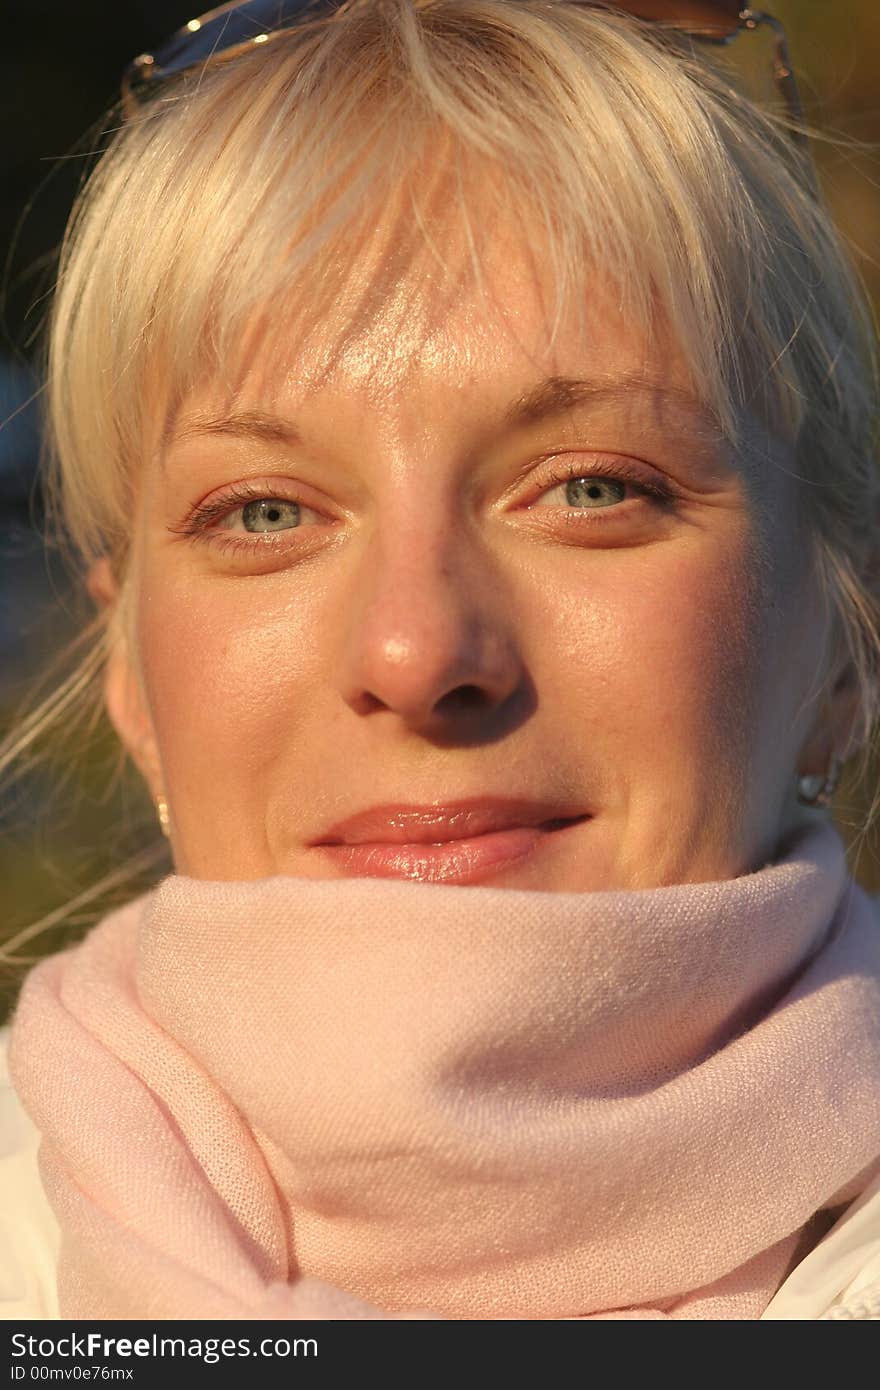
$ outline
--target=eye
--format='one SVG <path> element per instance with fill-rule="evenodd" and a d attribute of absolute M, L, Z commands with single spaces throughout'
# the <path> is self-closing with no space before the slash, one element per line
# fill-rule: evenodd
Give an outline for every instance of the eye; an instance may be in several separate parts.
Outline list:
<path fill-rule="evenodd" d="M 556 458 L 540 491 L 527 510 L 561 510 L 568 519 L 577 519 L 585 514 L 606 510 L 631 514 L 630 500 L 662 506 L 672 502 L 674 495 L 671 489 L 622 460 L 590 459 L 574 457 L 567 461 Z"/>
<path fill-rule="evenodd" d="M 556 487 L 547 490 L 543 495 L 545 497 L 555 492 L 561 492 L 563 496 L 561 505 L 590 509 L 610 506 L 625 500 L 628 486 L 632 486 L 629 480 L 585 474 L 567 478 Z"/>
<path fill-rule="evenodd" d="M 251 533 L 261 533 L 287 529 L 301 525 L 303 508 L 299 502 L 278 498 L 267 497 L 249 501 L 245 504 L 230 511 L 218 523 L 218 529 L 232 529 L 240 515 L 245 531 Z"/>
<path fill-rule="evenodd" d="M 309 530 L 314 529 L 313 523 L 327 520 L 321 514 L 297 499 L 274 495 L 265 484 L 246 482 L 231 486 L 196 506 L 182 522 L 167 528 L 174 533 L 226 549 L 233 548 L 268 546 L 274 534 L 302 529 L 306 520 L 310 521 Z"/>

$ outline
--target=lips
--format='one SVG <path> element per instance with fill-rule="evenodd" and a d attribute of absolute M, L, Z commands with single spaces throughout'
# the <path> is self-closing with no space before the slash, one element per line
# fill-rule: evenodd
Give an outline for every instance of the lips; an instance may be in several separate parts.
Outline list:
<path fill-rule="evenodd" d="M 554 803 L 495 798 L 484 798 L 440 806 L 387 805 L 374 807 L 329 828 L 312 848 L 342 876 L 396 878 L 448 884 L 474 884 L 497 880 L 507 871 L 517 872 L 552 845 L 558 847 L 590 814 Z"/>
<path fill-rule="evenodd" d="M 582 806 L 577 808 L 556 802 L 494 797 L 482 797 L 439 805 L 388 803 L 371 807 L 329 827 L 310 843 L 314 846 L 417 845 L 439 845 L 521 828 L 558 829 L 571 822 L 589 817 Z"/>

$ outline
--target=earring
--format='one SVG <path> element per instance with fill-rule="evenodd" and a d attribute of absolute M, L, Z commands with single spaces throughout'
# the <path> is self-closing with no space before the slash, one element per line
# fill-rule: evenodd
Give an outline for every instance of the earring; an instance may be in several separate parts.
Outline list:
<path fill-rule="evenodd" d="M 832 755 L 827 774 L 806 774 L 798 777 L 797 798 L 801 804 L 819 807 L 829 805 L 837 786 L 843 762 L 836 755 Z"/>
<path fill-rule="evenodd" d="M 170 837 L 170 816 L 167 802 L 163 796 L 159 795 L 156 799 L 156 808 L 160 826 L 162 832 L 165 837 Z"/>

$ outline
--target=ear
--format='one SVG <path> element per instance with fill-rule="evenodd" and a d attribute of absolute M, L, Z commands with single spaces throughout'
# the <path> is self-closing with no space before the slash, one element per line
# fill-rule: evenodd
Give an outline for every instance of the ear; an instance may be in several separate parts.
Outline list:
<path fill-rule="evenodd" d="M 109 649 L 104 676 L 104 702 L 109 717 L 123 745 L 144 777 L 154 800 L 162 792 L 163 782 L 157 744 L 151 719 L 121 625 L 117 624 L 117 637 Z M 108 622 L 116 611 L 120 598 L 119 585 L 113 575 L 108 557 L 102 557 L 91 566 L 86 577 L 86 588 L 99 608 L 108 611 Z"/>
<path fill-rule="evenodd" d="M 826 774 L 833 754 L 844 763 L 859 750 L 860 745 L 858 728 L 862 693 L 852 662 L 848 662 L 822 700 L 820 712 L 801 750 L 797 768 L 798 774 Z"/>

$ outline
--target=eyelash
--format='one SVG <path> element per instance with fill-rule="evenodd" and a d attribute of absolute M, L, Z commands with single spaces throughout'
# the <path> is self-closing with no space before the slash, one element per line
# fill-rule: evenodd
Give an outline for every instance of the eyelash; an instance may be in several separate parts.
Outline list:
<path fill-rule="evenodd" d="M 194 507 L 183 523 L 168 527 L 171 531 L 198 541 L 205 541 L 223 550 L 252 551 L 258 546 L 276 545 L 267 537 L 285 534 L 281 532 L 251 533 L 250 540 L 240 535 L 211 535 L 210 524 L 255 500 L 275 500 L 297 503 L 299 499 L 276 494 L 259 484 L 241 483 L 231 486 L 217 497 Z M 608 464 L 601 460 L 595 460 L 585 467 L 582 460 L 574 458 L 564 465 L 561 473 L 551 468 L 548 477 L 542 479 L 540 493 L 578 478 L 600 477 L 628 483 L 656 506 L 668 505 L 676 496 L 672 489 L 660 483 L 647 481 L 634 470 L 619 462 Z M 572 508 L 564 513 L 566 523 L 607 525 L 614 523 L 596 519 L 596 511 L 619 511 L 618 507 L 594 509 Z M 544 510 L 530 505 L 527 510 Z"/>

